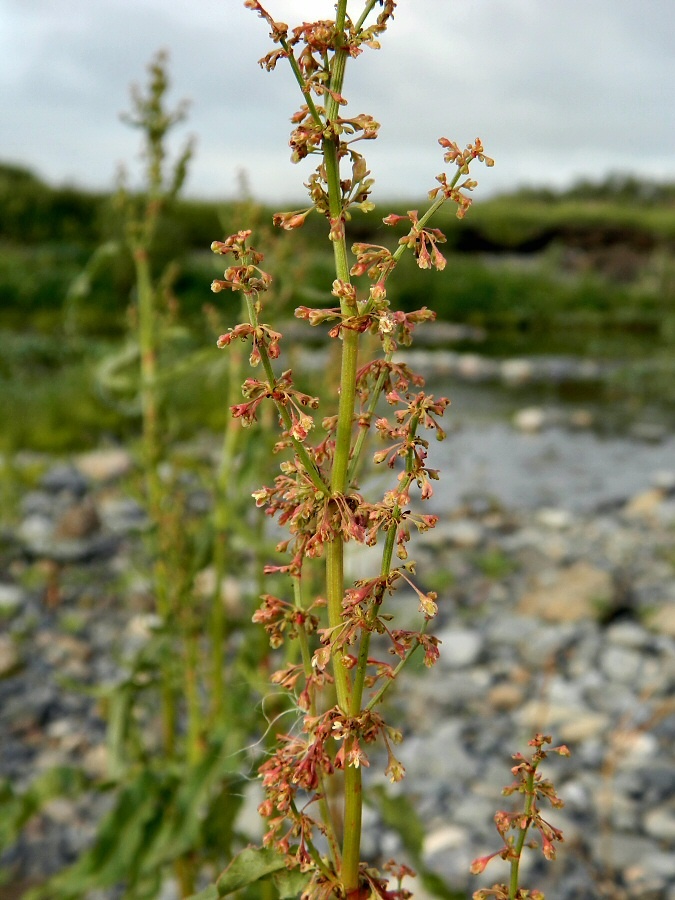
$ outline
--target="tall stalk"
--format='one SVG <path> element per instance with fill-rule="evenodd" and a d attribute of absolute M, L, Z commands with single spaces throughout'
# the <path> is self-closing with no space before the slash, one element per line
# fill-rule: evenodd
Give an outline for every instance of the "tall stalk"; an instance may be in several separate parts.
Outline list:
<path fill-rule="evenodd" d="M 396 7 L 393 0 L 366 0 L 357 20 L 349 17 L 347 0 L 337 0 L 334 21 L 305 22 L 295 29 L 274 20 L 258 0 L 244 2 L 267 22 L 278 48 L 260 62 L 269 70 L 286 59 L 302 93 L 303 107 L 293 116 L 292 161 L 319 154 L 321 162 L 307 184 L 311 201 L 309 208 L 274 214 L 274 223 L 287 230 L 299 228 L 313 209 L 325 217 L 334 260 L 333 294 L 340 306 L 320 309 L 298 308 L 295 315 L 317 325 L 332 320 L 331 337 L 340 340 L 340 375 L 337 408 L 321 422 L 327 437 L 312 444 L 309 439 L 320 429 L 312 414 L 321 401 L 295 388 L 291 371 L 275 372 L 282 336 L 265 323 L 263 299 L 272 279 L 260 266 L 264 256 L 250 244 L 251 231 L 243 230 L 211 245 L 215 252 L 232 258 L 223 278 L 213 281 L 212 290 L 243 293 L 249 318 L 219 338 L 218 345 L 225 348 L 238 339 L 252 342 L 250 361 L 260 374 L 243 382 L 244 402 L 232 404 L 233 416 L 247 426 L 253 423 L 264 400 L 274 401 L 283 434 L 278 447 L 290 453 L 273 485 L 254 492 L 255 501 L 290 530 L 280 547 L 291 555 L 288 564 L 267 566 L 269 572 L 288 572 L 294 585 L 292 602 L 267 594 L 253 620 L 263 623 L 275 648 L 286 638 L 298 640 L 300 649 L 272 679 L 290 690 L 302 720 L 297 733 L 283 736 L 261 770 L 267 798 L 259 809 L 269 822 L 265 841 L 281 852 L 286 870 L 298 866 L 306 875 L 305 897 L 405 897 L 406 891 L 387 892 L 387 881 L 361 861 L 362 771 L 369 762 L 364 747 L 380 738 L 390 757 L 386 771 L 393 782 L 404 776 L 391 747 L 401 736 L 385 722 L 376 708 L 397 675 L 420 646 L 429 666 L 438 656 L 437 642 L 426 628 L 437 611 L 435 594 L 422 592 L 413 582 L 414 564 L 406 559 L 411 527 L 423 532 L 434 525 L 437 517 L 412 513 L 410 491 L 419 487 L 422 500 L 430 498 L 437 472 L 427 469 L 425 429 L 444 437 L 438 421 L 449 401 L 409 390 L 423 381 L 393 359 L 398 345 L 409 344 L 415 326 L 434 317 L 428 309 L 406 314 L 389 308 L 386 283 L 405 251 L 411 250 L 421 268 L 444 268 L 445 260 L 437 246 L 446 239 L 439 230 L 426 227 L 431 216 L 448 200 L 457 204 L 460 218 L 470 206 L 468 168 L 475 159 L 491 164 L 479 140 L 463 149 L 442 137 L 445 159 L 458 167 L 454 177 L 439 176 L 427 213 L 385 217 L 386 226 L 408 225 L 396 249 L 356 243 L 349 252 L 346 233 L 352 206 L 369 213 L 371 181 L 364 157 L 353 148 L 355 141 L 375 139 L 379 126 L 368 114 L 348 115 L 342 91 L 347 63 L 367 48 L 377 48 Z M 398 408 L 394 420 L 377 419 L 377 431 L 390 448 L 375 455 L 375 461 L 403 467 L 396 482 L 380 502 L 368 502 L 356 489 L 354 479 L 362 460 L 380 398 Z M 382 609 L 386 597 L 405 582 L 415 591 L 424 621 L 418 632 L 393 629 Z M 371 546 L 381 542 L 381 565 L 374 577 L 348 585 L 345 576 L 345 544 L 350 541 Z M 323 558 L 326 597 L 303 600 L 308 559 Z M 371 634 L 387 636 L 399 661 L 395 667 L 370 657 Z M 299 790 L 317 800 L 318 821 L 294 801 Z M 336 815 L 332 807 L 334 774 L 341 770 L 342 809 Z M 366 274 L 375 282 L 365 294 L 352 279 Z M 317 830 L 328 839 L 328 856 L 322 856 L 316 843 Z M 330 689 L 334 685 L 336 704 L 330 707 Z M 403 870 L 392 871 L 400 886 Z"/>

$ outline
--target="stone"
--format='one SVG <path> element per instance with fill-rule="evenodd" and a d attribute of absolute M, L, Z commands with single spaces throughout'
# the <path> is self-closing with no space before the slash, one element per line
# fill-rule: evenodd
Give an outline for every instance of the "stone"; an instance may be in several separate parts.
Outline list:
<path fill-rule="evenodd" d="M 11 637 L 7 635 L 0 635 L 0 678 L 5 678 L 11 676 L 21 667 L 22 661 L 15 644 Z"/>
<path fill-rule="evenodd" d="M 623 508 L 623 514 L 626 519 L 650 519 L 655 517 L 659 506 L 662 502 L 664 498 L 664 492 L 658 488 L 651 488 L 632 497 Z"/>
<path fill-rule="evenodd" d="M 450 848 L 463 847 L 467 841 L 468 836 L 466 829 L 455 825 L 445 825 L 432 831 L 424 837 L 423 854 L 426 858 Z"/>
<path fill-rule="evenodd" d="M 548 622 L 571 622 L 586 619 L 599 619 L 611 603 L 614 592 L 611 576 L 607 571 L 595 567 L 583 560 L 556 572 L 550 577 L 535 576 L 534 587 L 524 593 L 518 604 L 518 613 L 538 617 Z"/>
<path fill-rule="evenodd" d="M 652 473 L 650 480 L 652 487 L 662 491 L 666 494 L 670 494 L 675 492 L 675 469 L 661 469 Z"/>
<path fill-rule="evenodd" d="M 440 649 L 441 653 L 440 664 L 444 669 L 456 669 L 465 668 L 474 664 L 478 661 L 484 644 L 484 638 L 479 631 L 470 629 L 450 627 L 443 630 L 437 635 L 441 643 Z"/>
<path fill-rule="evenodd" d="M 512 423 L 517 430 L 527 433 L 535 433 L 540 431 L 547 425 L 547 419 L 545 411 L 538 407 L 528 407 L 520 410 L 513 416 Z"/>
<path fill-rule="evenodd" d="M 87 496 L 81 502 L 74 504 L 63 511 L 56 521 L 54 528 L 54 536 L 55 540 L 81 539 L 90 536 L 99 530 L 101 523 L 94 502 L 91 497 Z"/>
<path fill-rule="evenodd" d="M 600 666 L 602 671 L 610 681 L 618 681 L 629 685 L 635 683 L 640 673 L 642 662 L 642 655 L 634 649 L 627 647 L 610 645 L 601 653 Z"/>
<path fill-rule="evenodd" d="M 645 616 L 645 624 L 652 630 L 665 635 L 675 638 L 675 602 L 666 602 L 660 607 L 652 611 Z"/>
<path fill-rule="evenodd" d="M 592 412 L 585 409 L 577 409 L 572 412 L 569 417 L 569 423 L 572 428 L 581 430 L 582 429 L 588 429 L 592 427 L 595 420 Z"/>
<path fill-rule="evenodd" d="M 489 690 L 487 699 L 490 706 L 494 709 L 508 711 L 517 708 L 523 704 L 525 694 L 525 690 L 521 685 L 505 682 L 496 685 Z"/>
<path fill-rule="evenodd" d="M 98 509 L 100 517 L 105 527 L 115 534 L 125 534 L 137 532 L 144 530 L 150 525 L 146 513 L 140 504 L 131 498 L 110 496 L 101 499 Z"/>
<path fill-rule="evenodd" d="M 13 615 L 18 612 L 25 602 L 26 598 L 25 592 L 17 585 L 5 583 L 0 583 L 0 617 L 8 617 Z"/>
<path fill-rule="evenodd" d="M 133 466 L 133 459 L 127 450 L 120 448 L 112 448 L 108 449 L 99 449 L 78 455 L 75 460 L 76 467 L 79 472 L 92 482 L 103 483 L 116 480 L 130 472 Z"/>
<path fill-rule="evenodd" d="M 501 379 L 508 385 L 513 386 L 525 384 L 532 380 L 534 373 L 534 366 L 530 360 L 522 359 L 509 359 L 502 362 L 500 368 Z"/>
<path fill-rule="evenodd" d="M 88 489 L 88 481 L 72 464 L 57 464 L 49 469 L 42 478 L 39 485 L 48 492 L 53 493 L 68 492 L 76 496 L 81 497 L 85 495 Z"/>
<path fill-rule="evenodd" d="M 544 730 L 555 729 L 556 738 L 569 742 L 585 741 L 602 735 L 609 727 L 611 721 L 609 716 L 603 713 L 593 712 L 577 705 L 552 704 L 549 699 L 531 700 L 521 707 L 517 715 L 522 726 L 528 729 Z"/>
<path fill-rule="evenodd" d="M 675 842 L 675 803 L 671 803 L 656 807 L 649 810 L 644 817 L 643 824 L 646 833 L 660 841 Z"/>
<path fill-rule="evenodd" d="M 537 521 L 544 526 L 553 530 L 561 530 L 568 529 L 573 523 L 574 519 L 570 511 L 562 508 L 549 507 L 545 507 L 538 510 L 537 515 Z"/>
<path fill-rule="evenodd" d="M 479 546 L 482 542 L 484 538 L 484 531 L 479 523 L 469 520 L 458 520 L 449 522 L 444 528 L 442 533 L 449 543 L 457 547 L 464 549 L 473 549 Z"/>

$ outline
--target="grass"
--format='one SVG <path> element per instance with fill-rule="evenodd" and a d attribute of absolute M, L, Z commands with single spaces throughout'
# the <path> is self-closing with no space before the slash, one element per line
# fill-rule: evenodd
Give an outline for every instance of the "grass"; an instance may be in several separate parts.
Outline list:
<path fill-rule="evenodd" d="M 473 350 L 497 356 L 555 353 L 619 360 L 624 363 L 608 387 L 607 397 L 633 406 L 654 403 L 675 406 L 675 260 L 671 246 L 675 231 L 675 209 L 668 189 L 658 202 L 637 202 L 630 191 L 613 195 L 598 190 L 555 198 L 531 191 L 477 203 L 465 224 L 448 215 L 438 223 L 448 234 L 446 270 L 428 273 L 421 291 L 414 262 L 404 257 L 390 288 L 393 305 L 409 310 L 424 305 L 435 308 L 442 319 L 485 327 L 488 340 Z M 95 446 L 104 440 L 127 441 L 137 426 L 100 385 L 100 364 L 121 347 L 133 294 L 133 270 L 124 254 L 106 256 L 91 270 L 88 288 L 67 301 L 68 292 L 82 273 L 96 245 L 101 216 L 94 215 L 92 203 L 107 204 L 108 198 L 88 198 L 79 233 L 71 214 L 75 200 L 55 195 L 34 204 L 44 215 L 67 218 L 51 230 L 59 240 L 36 243 L 30 210 L 36 196 L 52 189 L 9 172 L 11 206 L 0 197 L 0 410 L 4 425 L 0 449 L 26 448 L 63 453 Z M 202 427 L 218 432 L 226 421 L 221 357 L 213 350 L 214 328 L 206 324 L 203 307 L 215 301 L 208 288 L 219 264 L 207 246 L 226 226 L 239 226 L 236 205 L 182 201 L 160 231 L 160 239 L 172 253 L 182 253 L 174 289 L 183 331 L 172 344 L 176 372 L 165 390 L 171 394 L 171 437 L 180 440 Z M 283 237 L 292 259 L 307 259 L 301 271 L 275 285 L 285 318 L 298 304 L 322 305 L 322 286 L 331 281 L 331 252 L 320 249 L 322 222 L 311 216 L 303 230 Z M 355 239 L 393 244 L 398 236 L 380 223 L 377 213 L 367 218 L 357 211 L 351 224 Z M 636 269 L 629 277 L 618 278 L 604 258 L 603 240 L 634 253 Z M 238 312 L 234 303 L 217 302 L 219 329 L 234 323 Z M 269 210 L 258 210 L 261 224 L 269 219 Z M 411 204 L 403 202 L 381 209 L 406 209 Z M 31 203 L 18 203 L 24 189 Z"/>

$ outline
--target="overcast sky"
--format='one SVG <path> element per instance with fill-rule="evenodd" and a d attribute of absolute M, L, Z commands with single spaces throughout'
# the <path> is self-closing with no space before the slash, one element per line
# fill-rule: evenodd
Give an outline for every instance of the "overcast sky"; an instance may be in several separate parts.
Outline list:
<path fill-rule="evenodd" d="M 581 177 L 599 178 L 612 171 L 675 179 L 675 0 L 399 0 L 396 18 L 378 51 L 366 51 L 349 67 L 345 91 L 351 113 L 369 112 L 382 124 L 379 141 L 361 144 L 376 180 L 377 196 L 413 198 L 431 188 L 443 162 L 437 139 L 441 134 L 464 144 L 480 135 L 497 166 L 480 172 L 479 193 L 490 194 L 524 184 L 564 186 Z M 125 162 L 133 172 L 138 163 L 138 134 L 119 122 L 119 113 L 128 107 L 129 83 L 144 81 L 146 64 L 159 47 L 169 51 L 173 101 L 187 97 L 192 103 L 187 127 L 176 133 L 175 146 L 190 132 L 197 137 L 197 148 L 186 193 L 215 199 L 235 195 L 238 171 L 245 170 L 256 198 L 275 202 L 300 196 L 311 166 L 291 166 L 288 152 L 289 117 L 300 105 L 299 93 L 286 65 L 266 74 L 256 62 L 271 46 L 266 25 L 239 0 L 0 0 L 0 160 L 25 164 L 53 183 L 109 190 L 118 164 Z M 331 15 L 332 0 L 262 0 L 272 15 L 290 24 Z M 360 12 L 362 0 L 350 0 L 349 9 Z"/>

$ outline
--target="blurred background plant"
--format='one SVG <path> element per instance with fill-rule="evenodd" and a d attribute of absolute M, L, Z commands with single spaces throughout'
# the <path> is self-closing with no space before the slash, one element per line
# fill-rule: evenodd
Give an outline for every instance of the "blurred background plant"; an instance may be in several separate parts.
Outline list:
<path fill-rule="evenodd" d="M 121 178 L 119 190 L 95 214 L 86 201 L 68 206 L 79 228 L 87 227 L 83 209 L 105 221 L 105 242 L 92 249 L 94 230 L 66 260 L 68 285 L 55 279 L 50 290 L 62 294 L 61 321 L 53 312 L 40 322 L 59 330 L 59 337 L 34 336 L 35 344 L 15 342 L 15 363 L 43 348 L 43 366 L 30 374 L 31 385 L 61 363 L 70 370 L 94 417 L 102 406 L 116 438 L 135 442 L 137 465 L 128 478 L 128 488 L 146 510 L 145 546 L 134 564 L 146 581 L 145 630 L 139 649 L 124 660 L 122 677 L 93 689 L 107 722 L 107 775 L 95 782 L 76 768 L 55 768 L 22 792 L 2 783 L 4 817 L 0 848 L 9 846 L 35 811 L 51 799 L 94 789 L 114 797 L 89 849 L 72 865 L 29 894 L 35 898 L 81 898 L 98 889 L 121 888 L 128 898 L 156 897 L 169 872 L 183 897 L 193 892 L 197 875 L 210 860 L 221 865 L 246 838 L 237 835 L 236 821 L 255 750 L 246 748 L 266 730 L 259 702 L 269 647 L 250 622 L 260 555 L 267 551 L 263 523 L 247 515 L 246 485 L 265 468 L 266 437 L 257 434 L 255 443 L 227 417 L 220 450 L 202 459 L 181 451 L 178 441 L 186 436 L 181 411 L 204 393 L 197 384 L 206 377 L 225 411 L 228 395 L 239 382 L 241 361 L 237 352 L 224 361 L 213 350 L 216 335 L 226 325 L 212 308 L 191 316 L 198 335 L 214 335 L 198 348 L 186 325 L 174 289 L 181 272 L 181 249 L 173 214 L 192 151 L 190 142 L 172 166 L 167 165 L 169 135 L 185 114 L 184 105 L 171 112 L 166 108 L 167 60 L 161 52 L 150 62 L 147 89 L 132 89 L 133 109 L 125 121 L 142 131 L 145 169 L 141 189 L 132 191 Z M 111 284 L 132 301 L 123 317 L 105 301 Z M 7 448 L 31 446 L 31 439 L 17 433 L 7 437 Z M 68 405 L 61 380 L 51 395 Z M 64 434 L 63 418 L 57 418 L 53 434 Z M 31 177 L 12 173 L 32 191 Z M 249 215 L 256 216 L 254 203 L 242 201 Z M 77 438 L 74 424 L 65 446 Z M 63 256 L 55 249 L 52 264 Z"/>

